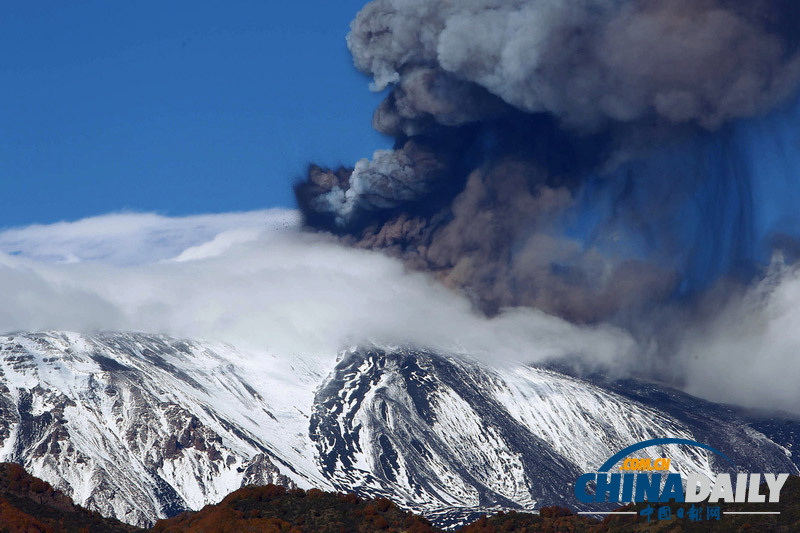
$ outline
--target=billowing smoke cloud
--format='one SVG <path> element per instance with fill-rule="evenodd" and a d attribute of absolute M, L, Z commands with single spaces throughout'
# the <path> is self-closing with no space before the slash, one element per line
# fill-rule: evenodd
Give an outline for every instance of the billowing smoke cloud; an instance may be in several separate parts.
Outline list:
<path fill-rule="evenodd" d="M 347 39 L 356 66 L 373 78 L 373 90 L 391 89 L 373 116 L 374 128 L 396 138 L 395 150 L 379 152 L 350 169 L 332 171 L 315 167 L 295 190 L 307 225 L 332 232 L 353 246 L 387 251 L 415 269 L 431 271 L 447 285 L 462 289 L 489 315 L 507 306 L 531 306 L 580 322 L 640 316 L 662 302 L 704 290 L 722 276 L 747 278 L 769 259 L 776 226 L 761 227 L 756 196 L 759 160 L 744 140 L 764 128 L 757 117 L 792 100 L 800 81 L 800 5 L 789 0 L 472 0 L 453 2 L 430 0 L 374 0 L 356 16 Z M 798 150 L 787 129 L 778 135 L 787 149 L 776 158 L 793 162 Z M 798 221 L 798 214 L 782 210 L 790 220 Z M 788 164 L 783 177 L 793 179 Z"/>
<path fill-rule="evenodd" d="M 372 160 L 363 159 L 357 162 L 353 170 L 342 175 L 343 182 L 334 179 L 333 174 L 324 172 L 320 169 L 312 169 L 309 178 L 312 183 L 325 188 L 324 192 L 310 200 L 310 207 L 325 210 L 332 206 L 336 224 L 343 225 L 354 216 L 355 212 L 374 212 L 392 208 L 403 202 L 408 202 L 427 195 L 441 176 L 446 165 L 434 152 L 411 139 L 401 150 L 377 150 L 374 154 Z"/>
<path fill-rule="evenodd" d="M 455 2 L 428 0 L 376 0 L 368 4 L 354 21 L 347 41 L 357 67 L 373 76 L 375 90 L 398 84 L 393 96 L 380 111 L 379 126 L 408 124 L 401 130 L 413 135 L 416 123 L 429 117 L 451 127 L 491 116 L 501 109 L 494 96 L 516 108 L 532 113 L 547 112 L 575 128 L 598 128 L 610 121 L 625 123 L 651 117 L 674 123 L 695 122 L 711 129 L 733 118 L 753 116 L 792 93 L 800 76 L 800 59 L 795 46 L 798 10 L 791 0 L 474 0 Z M 394 132 L 395 128 L 380 127 L 381 131 Z"/>

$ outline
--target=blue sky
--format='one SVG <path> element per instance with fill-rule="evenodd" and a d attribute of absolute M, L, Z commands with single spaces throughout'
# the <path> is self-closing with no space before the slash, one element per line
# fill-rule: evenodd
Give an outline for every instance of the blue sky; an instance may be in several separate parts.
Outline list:
<path fill-rule="evenodd" d="M 170 215 L 237 211 L 294 204 L 290 184 L 302 175 L 307 163 L 349 164 L 392 142 L 373 131 L 369 119 L 381 96 L 368 92 L 368 79 L 354 69 L 344 40 L 349 22 L 365 2 L 312 0 L 302 2 L 232 1 L 108 2 L 95 0 L 76 2 L 20 2 L 4 5 L 0 19 L 0 47 L 7 52 L 0 59 L 0 192 L 4 199 L 0 227 L 69 220 L 119 210 L 152 211 Z"/>

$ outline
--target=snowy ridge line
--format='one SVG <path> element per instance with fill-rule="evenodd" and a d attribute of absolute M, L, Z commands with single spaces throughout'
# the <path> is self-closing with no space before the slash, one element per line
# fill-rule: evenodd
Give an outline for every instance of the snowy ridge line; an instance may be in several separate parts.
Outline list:
<path fill-rule="evenodd" d="M 668 435 L 707 442 L 731 455 L 737 465 L 757 471 L 798 471 L 788 451 L 724 407 L 646 385 L 621 387 L 590 382 L 551 370 L 516 365 L 499 368 L 464 358 L 410 349 L 351 349 L 337 356 L 300 357 L 245 351 L 226 345 L 138 333 L 102 333 L 91 335 L 61 332 L 0 335 L 0 461 L 18 462 L 88 508 L 139 525 L 217 501 L 243 485 L 271 483 L 387 497 L 447 528 L 473 519 L 478 514 L 506 509 L 533 511 L 541 506 L 559 504 L 579 509 L 571 499 L 571 485 L 580 473 L 596 467 L 618 450 L 641 440 Z M 672 471 L 714 472 L 719 465 L 701 450 L 671 445 L 652 452 L 671 457 Z"/>

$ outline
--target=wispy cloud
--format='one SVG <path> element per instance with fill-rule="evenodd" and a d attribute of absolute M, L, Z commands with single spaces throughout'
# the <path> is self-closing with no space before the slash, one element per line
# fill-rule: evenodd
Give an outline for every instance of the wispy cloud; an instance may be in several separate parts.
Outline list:
<path fill-rule="evenodd" d="M 145 264 L 174 257 L 189 248 L 201 245 L 228 231 L 259 231 L 287 227 L 296 227 L 299 223 L 299 216 L 292 210 L 275 209 L 260 211 L 178 217 L 168 217 L 146 213 L 119 213 L 88 218 L 73 222 L 63 222 L 47 225 L 34 225 L 0 231 L 0 252 L 17 255 L 44 262 L 55 263 L 69 263 L 83 261 L 97 261 L 117 265 Z"/>

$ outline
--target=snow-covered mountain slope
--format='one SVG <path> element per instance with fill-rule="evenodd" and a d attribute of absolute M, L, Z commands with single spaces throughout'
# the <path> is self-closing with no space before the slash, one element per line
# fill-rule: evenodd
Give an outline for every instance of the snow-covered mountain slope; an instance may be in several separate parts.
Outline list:
<path fill-rule="evenodd" d="M 387 352 L 374 350 L 347 353 L 317 393 L 310 434 L 317 444 L 322 471 L 338 489 L 388 496 L 448 526 L 475 519 L 478 513 L 505 508 L 533 509 L 542 505 L 562 504 L 585 509 L 572 495 L 572 484 L 581 473 L 593 471 L 621 448 L 643 440 L 668 436 L 710 442 L 722 449 L 745 471 L 798 472 L 787 451 L 736 417 L 730 410 L 670 391 L 660 391 L 658 408 L 627 395 L 550 370 L 518 366 L 493 369 L 457 358 L 416 351 Z M 668 446 L 648 451 L 648 456 L 670 457 L 674 472 L 720 472 L 730 468 L 714 455 L 692 447 Z"/>
<path fill-rule="evenodd" d="M 386 496 L 445 525 L 468 519 L 480 512 L 501 508 L 531 509 L 560 502 L 573 505 L 571 484 L 580 473 L 594 469 L 619 449 L 644 439 L 671 436 L 704 441 L 727 452 L 741 468 L 754 471 L 798 472 L 788 452 L 727 409 L 655 387 L 593 383 L 553 371 L 517 365 L 493 368 L 474 361 L 411 350 L 351 350 L 335 358 L 276 357 L 265 353 L 242 352 L 226 345 L 177 340 L 155 334 L 109 333 L 90 336 L 53 332 L 0 336 L 0 461 L 15 461 L 70 495 L 77 503 L 132 523 L 145 524 L 181 510 L 215 502 L 243 484 L 273 482 Z M 693 448 L 671 447 L 663 451 L 678 471 L 717 471 L 716 459 Z"/>
<path fill-rule="evenodd" d="M 295 402 L 309 405 L 316 375 L 291 374 L 291 386 L 279 387 L 288 369 L 275 365 L 267 385 L 237 352 L 225 346 L 178 341 L 154 335 L 110 334 L 88 337 L 67 333 L 6 335 L 0 344 L 0 399 L 2 411 L 0 460 L 17 462 L 71 496 L 76 503 L 135 524 L 148 524 L 158 518 L 216 501 L 246 483 L 291 482 L 278 471 L 291 474 L 292 479 L 306 486 L 325 484 L 316 476 L 313 455 L 307 439 L 307 414 L 295 410 Z M 312 380 L 305 386 L 307 401 L 303 401 L 304 376 Z"/>

